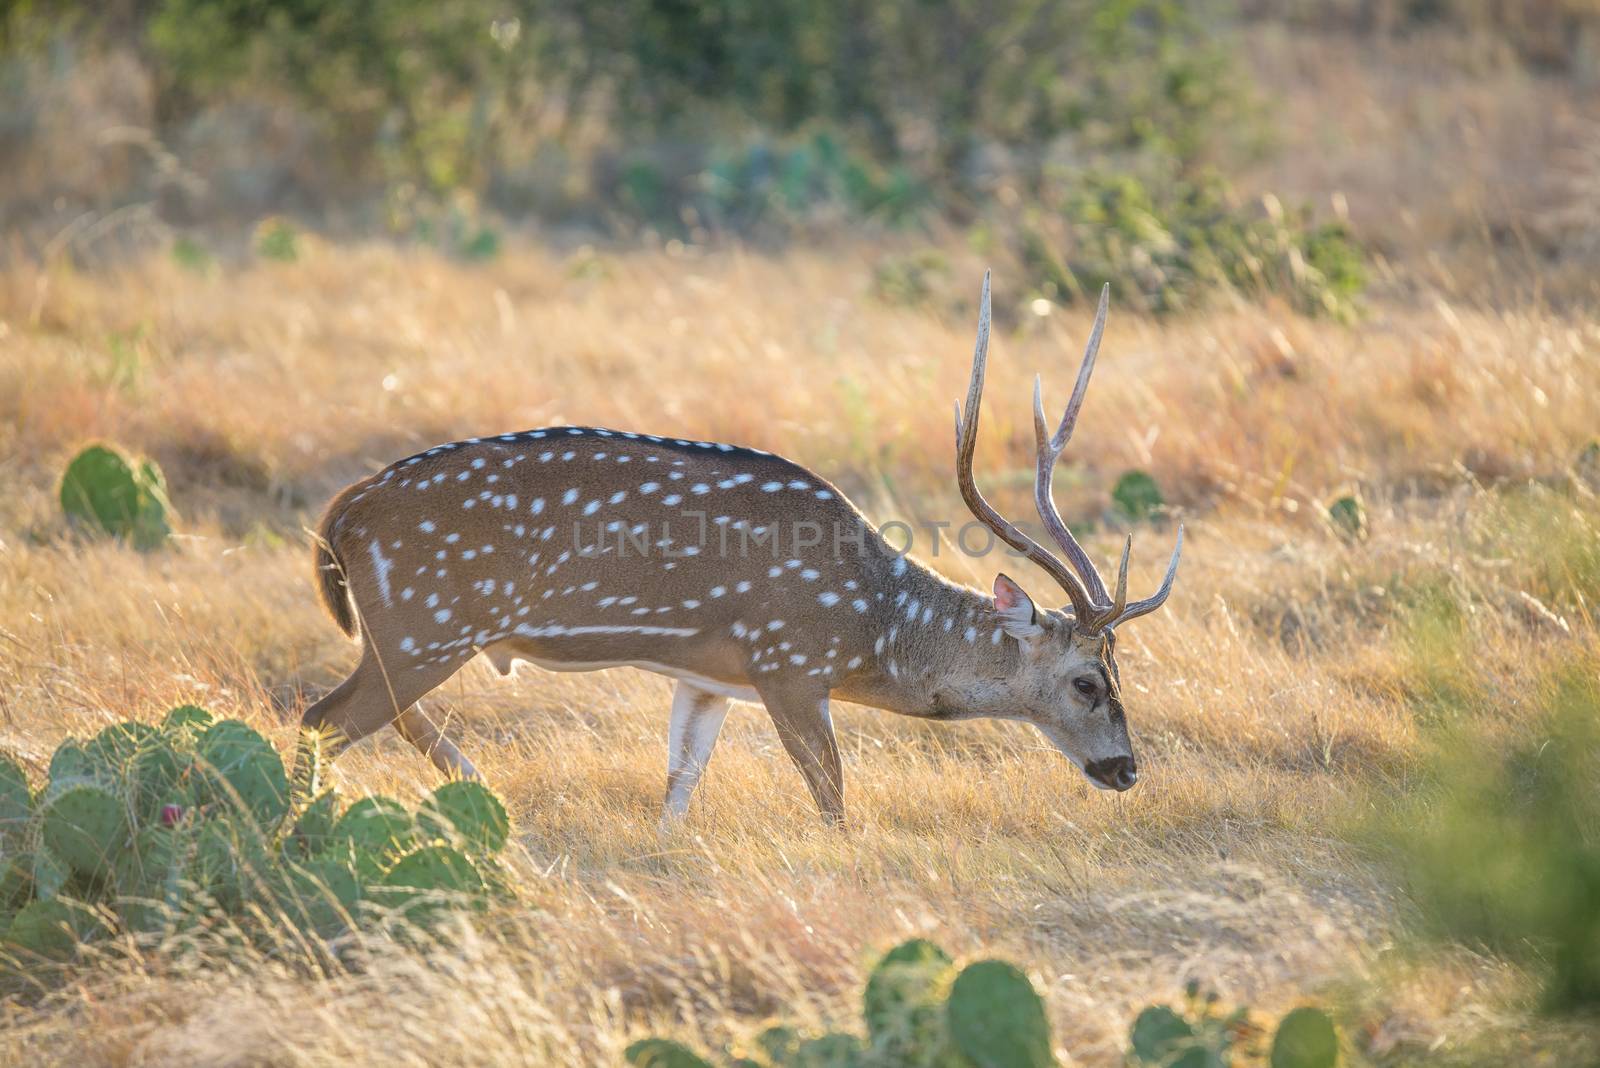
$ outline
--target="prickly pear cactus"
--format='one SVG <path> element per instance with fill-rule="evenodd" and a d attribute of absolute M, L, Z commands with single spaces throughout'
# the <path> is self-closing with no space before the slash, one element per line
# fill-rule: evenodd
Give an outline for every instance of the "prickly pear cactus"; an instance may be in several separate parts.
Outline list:
<path fill-rule="evenodd" d="M 1011 964 L 998 960 L 983 960 L 969 965 L 961 971 L 950 988 L 947 1015 L 950 1032 L 961 1052 L 980 1068 L 1049 1068 L 1057 1063 L 1051 1049 L 1049 1027 L 1044 1005 L 1025 974 Z"/>
<path fill-rule="evenodd" d="M 499 800 L 478 784 L 449 784 L 415 810 L 388 798 L 368 797 L 344 810 L 332 789 L 300 804 L 286 825 L 291 793 L 281 759 L 268 741 L 238 720 L 214 721 L 203 709 L 187 706 L 171 711 L 159 728 L 132 721 L 108 727 L 87 742 L 69 739 L 52 756 L 49 781 L 35 794 L 22 767 L 0 756 L 0 931 L 12 932 L 0 969 L 37 957 L 69 960 L 82 939 L 112 932 L 161 940 L 177 932 L 222 931 L 273 946 L 287 926 L 298 941 L 312 935 L 332 939 L 344 932 L 381 923 L 398 936 L 429 928 L 450 909 L 484 906 L 503 890 L 492 854 L 505 844 L 509 824 Z"/>
<path fill-rule="evenodd" d="M 868 979 L 863 996 L 863 1013 L 873 1052 L 877 1058 L 887 1063 L 923 1066 L 964 1064 L 951 1045 L 944 1009 L 944 998 L 954 972 L 952 959 L 936 944 L 915 938 L 893 948 L 880 959 Z"/>
<path fill-rule="evenodd" d="M 80 452 L 69 464 L 60 487 L 60 503 L 66 515 L 82 526 L 127 540 L 143 551 L 160 547 L 171 533 L 168 517 L 170 510 L 164 479 L 156 466 L 147 461 L 135 465 L 119 452 L 105 445 L 93 445 Z"/>
<path fill-rule="evenodd" d="M 84 785 L 66 789 L 48 801 L 42 812 L 40 840 L 51 856 L 61 861 L 73 872 L 90 879 L 97 879 L 109 873 L 119 852 L 125 847 L 128 837 L 127 813 L 123 802 L 109 791 L 96 786 Z"/>
<path fill-rule="evenodd" d="M 490 855 L 497 853 L 505 846 L 509 835 L 509 819 L 504 807 L 492 791 L 480 783 L 471 781 L 453 781 L 438 787 L 419 810 L 419 822 L 427 833 L 444 839 L 471 854 Z"/>
<path fill-rule="evenodd" d="M 201 779 L 204 800 L 234 806 L 251 816 L 264 834 L 277 829 L 289 809 L 289 791 L 287 777 L 276 749 L 248 725 L 236 720 L 223 720 L 206 729 L 197 740 L 195 756 L 204 774 Z"/>

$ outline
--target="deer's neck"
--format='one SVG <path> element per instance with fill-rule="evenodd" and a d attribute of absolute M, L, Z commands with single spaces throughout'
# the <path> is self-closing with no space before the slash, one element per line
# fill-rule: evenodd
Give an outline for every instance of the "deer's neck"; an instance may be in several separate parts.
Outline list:
<path fill-rule="evenodd" d="M 950 695 L 965 690 L 970 680 L 1005 675 L 1019 654 L 1016 641 L 1001 631 L 991 598 L 976 590 L 956 584 L 909 559 L 902 570 L 895 564 L 881 587 L 885 594 L 875 613 L 878 626 L 872 660 L 876 669 L 863 678 L 859 693 L 843 696 L 899 713 L 930 718 L 959 718 L 973 713 L 951 702 Z"/>

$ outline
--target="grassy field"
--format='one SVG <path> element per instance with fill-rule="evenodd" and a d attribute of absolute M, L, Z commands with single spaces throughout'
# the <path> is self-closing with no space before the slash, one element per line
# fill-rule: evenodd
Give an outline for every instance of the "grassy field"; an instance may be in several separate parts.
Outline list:
<path fill-rule="evenodd" d="M 1142 782 L 1127 795 L 1100 794 L 1028 728 L 1010 724 L 921 725 L 862 708 L 839 713 L 851 828 L 825 830 L 760 708 L 739 706 L 681 832 L 658 832 L 669 696 L 664 681 L 630 671 L 501 679 L 476 661 L 428 700 L 512 811 L 522 904 L 430 958 L 380 949 L 361 971 L 325 979 L 270 955 L 216 972 L 124 953 L 59 991 L 0 1003 L 0 1061 L 92 1064 L 614 1063 L 629 1039 L 654 1031 L 710 1043 L 749 1033 L 772 1015 L 808 1023 L 854 1020 L 862 963 L 896 939 L 923 933 L 959 953 L 997 952 L 1021 961 L 1046 993 L 1059 1050 L 1075 1065 L 1118 1065 L 1131 1014 L 1196 978 L 1231 999 L 1280 1010 L 1310 996 L 1337 1007 L 1355 1047 L 1386 1064 L 1437 1052 L 1561 1048 L 1566 1038 L 1524 1028 L 1531 983 L 1511 964 L 1466 948 L 1410 953 L 1409 907 L 1394 878 L 1359 849 L 1353 827 L 1406 790 L 1427 750 L 1429 709 L 1446 696 L 1505 739 L 1532 737 L 1551 678 L 1599 664 L 1600 510 L 1581 451 L 1600 427 L 1600 326 L 1534 303 L 1503 307 L 1378 299 L 1358 326 L 1339 326 L 1257 306 L 1162 322 L 1112 313 L 1096 381 L 1059 484 L 1065 515 L 1091 528 L 1090 550 L 1109 562 L 1121 537 L 1106 502 L 1117 474 L 1136 466 L 1155 476 L 1190 534 L 1177 588 L 1166 610 L 1126 628 L 1120 659 Z M 92 274 L 13 266 L 0 279 L 0 745 L 38 762 L 61 737 L 191 700 L 246 719 L 288 750 L 301 711 L 353 667 L 355 652 L 316 607 L 305 528 L 339 487 L 421 446 L 566 421 L 733 441 L 784 453 L 835 480 L 876 519 L 957 521 L 948 404 L 965 386 L 981 263 L 957 257 L 950 288 L 918 308 L 886 306 L 870 295 L 878 248 L 762 255 L 513 251 L 484 267 L 380 247 L 312 247 L 300 262 L 193 272 L 160 255 Z M 1031 471 L 1030 376 L 1064 400 L 1089 317 L 1075 310 L 1038 314 L 1000 277 L 980 476 L 1007 513 L 1025 517 Z M 147 555 L 68 531 L 53 497 L 64 458 L 87 438 L 110 438 L 163 464 L 182 520 L 174 549 Z M 398 736 L 381 736 L 341 760 L 345 788 L 415 796 L 436 777 Z M 972 561 L 945 549 L 934 562 L 975 585 L 1006 565 L 1043 595 L 1049 580 L 1001 557 Z M 1135 588 L 1153 588 L 1171 532 L 1167 521 L 1139 528 Z M 1345 538 L 1324 518 L 1328 500 L 1353 490 L 1366 501 L 1370 536 Z"/>

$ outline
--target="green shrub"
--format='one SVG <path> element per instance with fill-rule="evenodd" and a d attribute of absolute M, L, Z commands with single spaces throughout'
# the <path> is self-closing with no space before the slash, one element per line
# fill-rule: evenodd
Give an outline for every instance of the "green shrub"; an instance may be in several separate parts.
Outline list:
<path fill-rule="evenodd" d="M 1131 470 L 1122 474 L 1114 485 L 1111 496 L 1116 509 L 1129 519 L 1136 521 L 1145 519 L 1161 511 L 1165 506 L 1165 500 L 1158 484 L 1152 476 L 1142 470 Z"/>
<path fill-rule="evenodd" d="M 1064 302 L 1096 298 L 1102 285 L 1109 283 L 1117 300 L 1154 313 L 1193 311 L 1224 292 L 1246 297 L 1281 296 L 1302 313 L 1348 319 L 1356 313 L 1354 301 L 1366 284 L 1363 255 L 1342 223 L 1315 223 L 1305 210 L 1286 210 L 1271 196 L 1254 206 L 1242 203 L 1219 176 L 1192 177 L 1156 167 L 1148 174 L 1087 172 L 1073 176 L 1057 215 L 1039 216 L 1016 233 L 1018 257 L 1044 296 Z"/>
<path fill-rule="evenodd" d="M 300 256 L 300 243 L 297 230 L 286 220 L 274 218 L 264 221 L 257 229 L 254 241 L 255 254 L 262 259 L 281 262 L 295 262 Z"/>
<path fill-rule="evenodd" d="M 159 469 L 150 461 L 134 462 L 112 447 L 97 444 L 84 448 L 69 464 L 63 477 L 59 493 L 60 504 L 68 518 L 81 526 L 126 540 L 142 551 L 160 547 L 171 533 L 168 518 L 171 509 L 167 497 L 165 481 Z"/>
<path fill-rule="evenodd" d="M 0 961 L 69 960 L 82 942 L 117 933 L 160 936 L 205 929 L 219 910 L 247 937 L 270 942 L 292 931 L 329 940 L 355 928 L 399 923 L 399 930 L 431 925 L 458 908 L 484 908 L 503 884 L 495 859 L 510 834 L 504 808 L 489 790 L 476 783 L 445 783 L 414 812 L 388 797 L 365 797 L 343 811 L 333 790 L 293 800 L 281 759 L 272 745 L 240 720 L 215 721 L 201 708 L 185 706 L 171 710 L 159 727 L 137 722 L 115 724 L 86 742 L 66 739 L 51 758 L 47 782 L 34 794 L 21 768 L 0 759 L 0 946 Z"/>
<path fill-rule="evenodd" d="M 1415 790 L 1371 823 L 1372 843 L 1391 866 L 1422 911 L 1426 932 L 1445 942 L 1476 944 L 1525 965 L 1542 981 L 1544 1009 L 1556 1014 L 1590 1014 L 1600 1005 L 1600 841 L 1600 703 L 1600 686 L 1587 667 L 1554 681 L 1525 680 L 1544 710 L 1543 721 L 1519 734 L 1528 741 L 1508 742 L 1491 732 L 1480 733 L 1470 713 L 1502 698 L 1444 695 L 1436 700 L 1462 705 L 1434 733 L 1437 746 Z"/>
<path fill-rule="evenodd" d="M 1354 540 L 1364 540 L 1368 535 L 1367 515 L 1366 510 L 1360 498 L 1353 494 L 1346 494 L 1336 499 L 1327 506 L 1327 517 L 1332 526 L 1341 536 Z"/>

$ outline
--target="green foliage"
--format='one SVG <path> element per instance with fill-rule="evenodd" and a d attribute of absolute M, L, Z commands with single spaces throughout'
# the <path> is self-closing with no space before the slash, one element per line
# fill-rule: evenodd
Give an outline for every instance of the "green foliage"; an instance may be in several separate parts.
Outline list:
<path fill-rule="evenodd" d="M 1554 1014 L 1594 1013 L 1600 1001 L 1600 857 L 1600 733 L 1600 685 L 1588 669 L 1552 681 L 1524 680 L 1543 710 L 1542 722 L 1522 735 L 1530 740 L 1509 742 L 1479 728 L 1463 709 L 1436 730 L 1437 749 L 1417 790 L 1370 825 L 1372 838 L 1423 911 L 1427 932 L 1445 941 L 1474 943 L 1523 963 L 1542 979 L 1544 1008 Z"/>
<path fill-rule="evenodd" d="M 214 259 L 204 246 L 194 239 L 187 237 L 179 237 L 173 243 L 170 251 L 174 262 L 185 269 L 198 274 L 208 274 L 215 265 Z"/>
<path fill-rule="evenodd" d="M 293 806 L 282 762 L 272 744 L 239 720 L 214 721 L 204 709 L 187 705 L 169 712 L 160 728 L 137 722 L 112 724 L 86 743 L 66 739 L 50 761 L 50 778 L 35 800 L 23 769 L 0 759 L 0 930 L 7 930 L 7 949 L 0 962 L 74 959 L 81 942 L 117 933 L 157 937 L 206 930 L 221 915 L 246 938 L 268 941 L 284 937 L 335 939 L 349 931 L 382 922 L 395 931 L 434 923 L 458 908 L 484 908 L 504 884 L 494 857 L 507 842 L 510 824 L 497 797 L 476 783 L 446 783 L 414 813 L 393 799 L 369 796 L 343 810 L 334 790 Z"/>
<path fill-rule="evenodd" d="M 1183 1009 L 1154 1004 L 1141 1011 L 1131 1026 L 1128 1058 L 1130 1065 L 1169 1068 L 1225 1068 L 1237 1064 L 1262 1064 L 1264 1053 L 1270 1068 L 1334 1068 L 1339 1058 L 1338 1038 L 1331 1019 L 1323 1011 L 1305 1006 L 1291 1011 L 1279 1021 L 1268 1053 L 1259 1044 L 1265 1033 L 1246 1006 L 1224 1012 L 1214 994 L 1204 993 L 1192 982 L 1186 989 Z"/>
<path fill-rule="evenodd" d="M 875 297 L 887 303 L 912 306 L 924 303 L 933 296 L 938 286 L 950 277 L 950 265 L 945 256 L 937 251 L 929 250 L 914 254 L 887 256 L 873 267 L 872 291 Z"/>
<path fill-rule="evenodd" d="M 1125 517 L 1136 521 L 1146 519 L 1159 512 L 1165 507 L 1165 501 L 1158 484 L 1150 474 L 1141 470 L 1129 470 L 1120 476 L 1114 486 L 1111 494 L 1114 505 Z"/>
<path fill-rule="evenodd" d="M 109 446 L 93 444 L 80 452 L 70 463 L 62 479 L 59 496 L 63 512 L 77 524 L 129 541 L 138 549 L 148 550 L 160 547 L 171 533 L 168 518 L 171 509 L 167 498 L 165 481 L 158 468 L 151 461 L 135 462 Z"/>
<path fill-rule="evenodd" d="M 1145 174 L 1084 172 L 1073 176 L 1056 216 L 1039 218 L 1021 228 L 1017 240 L 1019 258 L 1045 296 L 1066 302 L 1096 297 L 1103 283 L 1110 283 L 1116 300 L 1156 313 L 1195 310 L 1221 292 L 1250 297 L 1280 295 L 1301 312 L 1347 320 L 1355 314 L 1354 300 L 1367 281 L 1362 255 L 1342 223 L 1315 223 L 1305 210 L 1289 211 L 1270 195 L 1257 206 L 1241 204 L 1225 181 L 1215 175 L 1193 177 L 1156 165 Z"/>
<path fill-rule="evenodd" d="M 831 207 L 841 214 L 873 218 L 896 224 L 910 221 L 927 200 L 929 191 L 903 168 L 878 166 L 851 150 L 837 138 L 821 132 L 808 141 L 786 147 L 758 144 L 715 160 L 696 181 L 704 192 L 689 201 L 697 217 L 723 230 L 749 231 L 767 223 L 793 228 Z M 651 196 L 661 209 L 662 190 L 652 190 Z"/>
<path fill-rule="evenodd" d="M 300 256 L 300 243 L 297 231 L 290 223 L 282 219 L 271 219 L 262 223 L 257 229 L 254 241 L 255 254 L 263 259 L 280 262 L 295 262 Z"/>

